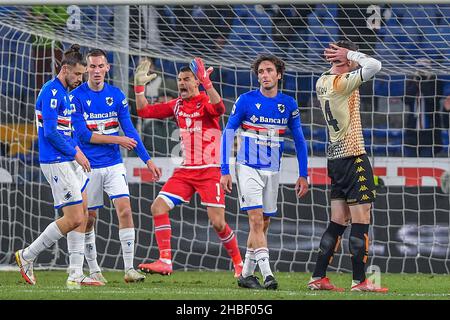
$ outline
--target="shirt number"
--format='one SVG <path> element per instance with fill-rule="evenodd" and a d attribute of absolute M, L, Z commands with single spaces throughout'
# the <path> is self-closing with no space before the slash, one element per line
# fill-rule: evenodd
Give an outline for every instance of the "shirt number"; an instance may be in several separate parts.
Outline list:
<path fill-rule="evenodd" d="M 334 118 L 330 107 L 329 102 L 327 99 L 325 102 L 325 117 L 328 124 L 328 125 L 333 127 L 333 128 L 336 132 L 339 131 L 338 121 Z"/>

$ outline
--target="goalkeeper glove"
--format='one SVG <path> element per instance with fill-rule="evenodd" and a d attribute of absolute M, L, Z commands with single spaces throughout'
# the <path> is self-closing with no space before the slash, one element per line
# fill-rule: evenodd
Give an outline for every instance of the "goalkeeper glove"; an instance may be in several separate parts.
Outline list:
<path fill-rule="evenodd" d="M 196 58 L 190 62 L 190 68 L 200 82 L 203 86 L 205 90 L 208 90 L 212 88 L 212 83 L 209 77 L 210 75 L 213 71 L 213 67 L 209 67 L 206 71 L 202 58 Z"/>
<path fill-rule="evenodd" d="M 134 77 L 134 90 L 136 95 L 143 95 L 145 90 L 145 85 L 157 77 L 156 73 L 149 74 L 151 66 L 151 61 L 146 60 L 146 61 L 141 62 L 136 69 Z"/>

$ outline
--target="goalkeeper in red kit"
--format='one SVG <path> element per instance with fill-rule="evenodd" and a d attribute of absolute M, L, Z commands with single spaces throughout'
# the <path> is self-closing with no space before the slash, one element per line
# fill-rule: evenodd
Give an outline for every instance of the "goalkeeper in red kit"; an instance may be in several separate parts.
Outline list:
<path fill-rule="evenodd" d="M 177 78 L 179 97 L 164 103 L 149 104 L 144 94 L 144 86 L 157 76 L 149 73 L 151 65 L 151 61 L 144 61 L 137 67 L 134 78 L 137 113 L 141 118 L 174 118 L 180 129 L 181 146 L 183 155 L 183 161 L 180 167 L 175 169 L 173 174 L 164 185 L 151 207 L 154 224 L 155 235 L 159 250 L 159 258 L 156 262 L 139 264 L 138 268 L 143 272 L 167 275 L 172 273 L 171 238 L 171 227 L 169 217 L 169 211 L 179 204 L 188 203 L 191 197 L 195 192 L 199 193 L 202 205 L 206 206 L 208 217 L 213 227 L 233 261 L 236 279 L 241 274 L 243 264 L 236 237 L 234 233 L 225 221 L 225 199 L 224 192 L 220 185 L 220 166 L 219 162 L 221 133 L 219 118 L 225 111 L 225 106 L 219 94 L 214 88 L 209 77 L 213 70 L 212 66 L 206 69 L 201 58 L 195 58 L 188 67 L 182 67 L 179 71 Z M 198 91 L 201 83 L 206 91 Z"/>

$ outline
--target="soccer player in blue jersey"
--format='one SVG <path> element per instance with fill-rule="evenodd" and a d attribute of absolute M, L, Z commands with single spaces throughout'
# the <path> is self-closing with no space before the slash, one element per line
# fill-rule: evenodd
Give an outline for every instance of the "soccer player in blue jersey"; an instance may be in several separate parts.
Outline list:
<path fill-rule="evenodd" d="M 234 105 L 221 141 L 221 185 L 228 194 L 232 191 L 232 179 L 229 169 L 229 161 L 230 151 L 234 143 L 235 132 L 239 127 L 240 148 L 237 155 L 236 164 L 236 177 L 241 210 L 247 211 L 250 227 L 243 271 L 237 282 L 240 287 L 255 289 L 278 289 L 278 284 L 271 270 L 269 262 L 269 253 L 266 235 L 271 216 L 276 215 L 280 164 L 284 146 L 284 139 L 285 131 L 289 128 L 294 139 L 299 168 L 299 176 L 296 182 L 295 190 L 298 197 L 302 197 L 308 192 L 307 171 L 307 148 L 301 126 L 299 111 L 296 101 L 291 97 L 279 92 L 279 83 L 283 76 L 285 68 L 284 62 L 275 56 L 268 54 L 257 57 L 252 66 L 252 70 L 257 76 L 261 88 L 240 95 Z M 258 264 L 264 280 L 263 287 L 254 275 L 255 268 Z"/>
<path fill-rule="evenodd" d="M 92 170 L 89 176 L 90 181 L 88 187 L 88 202 L 89 218 L 86 230 L 85 247 L 85 254 L 90 270 L 90 277 L 101 282 L 106 282 L 96 260 L 96 252 L 94 226 L 97 209 L 103 207 L 103 192 L 105 191 L 113 202 L 118 216 L 119 224 L 119 233 L 124 263 L 124 281 L 129 282 L 137 282 L 145 280 L 145 276 L 133 268 L 135 232 L 131 208 L 126 172 L 120 152 L 118 144 L 112 144 L 108 141 L 98 142 L 92 140 L 93 136 L 98 134 L 106 138 L 113 138 L 119 136 L 119 126 L 127 137 L 132 139 L 134 143 L 124 147 L 132 147 L 157 180 L 161 175 L 160 169 L 154 165 L 139 136 L 131 121 L 128 104 L 125 94 L 118 88 L 106 83 L 105 77 L 110 68 L 105 52 L 100 49 L 93 49 L 86 56 L 87 63 L 88 81 L 84 83 L 71 92 L 74 109 L 73 119 L 75 132 L 79 145 L 91 163 Z"/>
<path fill-rule="evenodd" d="M 84 172 L 89 172 L 91 169 L 89 161 L 72 138 L 71 117 L 72 110 L 68 93 L 68 89 L 72 89 L 78 86 L 82 81 L 82 77 L 86 70 L 85 63 L 78 45 L 72 45 L 70 49 L 64 53 L 59 74 L 43 85 L 36 102 L 36 121 L 38 130 L 39 158 L 41 169 L 51 187 L 54 200 L 55 209 L 61 208 L 64 216 L 49 224 L 47 227 L 31 245 L 24 249 L 19 250 L 14 254 L 21 273 L 26 282 L 32 285 L 36 284 L 36 279 L 33 270 L 34 261 L 41 252 L 50 247 L 62 237 L 74 233 L 84 233 L 87 220 L 87 211 L 82 207 L 86 196 L 85 188 L 88 180 Z M 71 269 L 67 280 L 68 284 L 73 282 L 79 285 L 99 285 L 99 282 L 83 276 L 82 267 L 83 256 L 72 255 L 71 259 L 78 259 L 77 268 Z M 84 250 L 84 236 L 80 241 L 77 248 L 71 248 L 76 251 Z M 74 252 L 69 250 L 70 255 Z"/>

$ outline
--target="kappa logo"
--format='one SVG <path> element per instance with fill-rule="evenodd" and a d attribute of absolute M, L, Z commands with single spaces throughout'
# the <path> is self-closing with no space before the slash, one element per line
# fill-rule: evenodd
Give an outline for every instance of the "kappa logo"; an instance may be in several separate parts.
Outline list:
<path fill-rule="evenodd" d="M 278 104 L 278 110 L 282 113 L 284 113 L 285 109 L 285 106 L 282 104 Z"/>
<path fill-rule="evenodd" d="M 111 97 L 106 97 L 106 102 L 108 106 L 111 106 L 113 103 L 113 98 Z"/>
<path fill-rule="evenodd" d="M 53 95 L 54 96 L 55 96 L 58 90 L 57 89 L 53 89 L 51 90 Z"/>
<path fill-rule="evenodd" d="M 258 110 L 260 109 L 261 105 L 260 103 L 256 103 L 255 105 Z"/>
<path fill-rule="evenodd" d="M 90 107 L 91 103 L 91 100 L 86 100 L 86 104 Z"/>

